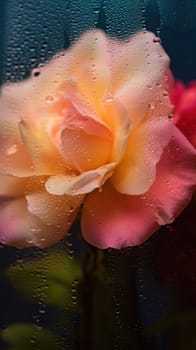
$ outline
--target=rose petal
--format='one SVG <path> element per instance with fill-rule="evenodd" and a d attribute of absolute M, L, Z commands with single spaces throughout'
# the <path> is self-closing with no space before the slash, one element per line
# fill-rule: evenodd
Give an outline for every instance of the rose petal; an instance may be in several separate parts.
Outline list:
<path fill-rule="evenodd" d="M 25 191 L 27 183 L 27 179 L 25 178 L 19 178 L 14 176 L 8 175 L 1 175 L 0 178 L 0 196 L 3 197 L 12 197 L 21 196 L 25 194 Z"/>
<path fill-rule="evenodd" d="M 109 74 L 107 48 L 107 40 L 105 34 L 100 30 L 92 30 L 83 34 L 77 42 L 64 52 L 61 52 L 49 61 L 32 71 L 31 77 L 21 82 L 4 85 L 4 91 L 6 91 L 7 100 L 12 102 L 12 106 L 20 106 L 24 113 L 23 119 L 25 119 L 25 114 L 30 114 L 36 116 L 34 112 L 39 104 L 43 107 L 48 102 L 58 100 L 59 94 L 66 93 L 67 87 L 71 92 L 74 85 L 74 91 L 79 90 L 80 95 L 86 99 L 93 106 L 99 106 L 98 99 L 99 101 L 106 92 L 109 81 Z M 36 105 L 32 102 L 36 100 Z"/>
<path fill-rule="evenodd" d="M 24 197 L 15 199 L 7 201 L 1 204 L 0 211 L 0 240 L 3 244 L 7 244 L 19 248 L 31 246 L 36 245 L 37 241 L 37 234 L 42 236 L 44 229 L 48 233 L 47 228 L 43 227 L 43 223 L 38 218 L 34 217 L 28 213 L 27 208 L 27 203 Z"/>
<path fill-rule="evenodd" d="M 169 59 L 167 55 L 159 43 L 155 42 L 155 38 L 154 34 L 145 31 L 132 36 L 128 41 L 111 40 L 109 44 L 112 62 L 112 95 L 119 99 L 119 100 L 129 112 L 132 120 L 134 124 L 138 124 L 146 115 L 149 104 L 158 105 L 158 110 L 156 108 L 157 116 L 166 115 L 170 112 L 171 108 L 169 98 L 164 95 L 166 74 L 168 69 Z"/>
<path fill-rule="evenodd" d="M 1 89 L 0 102 L 1 117 L 0 122 L 0 148 L 1 150 L 0 155 L 1 173 L 6 174 L 10 174 L 18 176 L 28 176 L 34 174 L 34 168 L 30 156 L 28 152 L 25 148 L 20 136 L 19 128 L 18 127 L 20 119 L 20 109 L 15 100 L 11 98 L 11 93 L 14 90 L 5 86 Z"/>
<path fill-rule="evenodd" d="M 121 162 L 116 169 L 112 177 L 112 182 L 116 190 L 122 193 L 132 195 L 137 195 L 145 193 L 154 182 L 156 175 L 156 165 L 160 159 L 161 155 L 171 136 L 171 129 L 172 125 L 170 121 L 164 118 L 158 118 L 155 120 L 150 120 L 131 130 L 125 154 Z"/>
<path fill-rule="evenodd" d="M 24 197 L 5 202 L 1 205 L 0 212 L 0 239 L 2 243 L 14 246 L 18 248 L 22 248 L 32 246 L 37 246 L 43 248 L 51 245 L 63 238 L 69 229 L 74 219 L 82 199 L 81 197 L 68 198 L 64 196 L 60 197 L 51 196 L 47 193 L 41 192 L 43 193 L 35 193 L 27 196 L 27 201 Z"/>
<path fill-rule="evenodd" d="M 1 125 L 0 140 L 0 150 L 1 148 L 0 157 L 0 162 L 1 166 L 0 173 L 3 174 L 9 174 L 15 176 L 22 177 L 31 176 L 36 173 L 34 166 L 31 160 L 30 156 L 22 143 L 19 138 L 16 130 L 11 131 L 9 134 L 2 130 Z"/>
<path fill-rule="evenodd" d="M 28 211 L 32 214 L 36 216 L 40 219 L 47 225 L 59 228 L 62 227 L 65 233 L 73 221 L 80 205 L 83 199 L 83 196 L 58 196 L 52 195 L 45 191 L 41 191 L 36 193 L 32 193 L 26 196 Z"/>
<path fill-rule="evenodd" d="M 77 176 L 68 175 L 64 175 L 50 176 L 45 185 L 46 189 L 49 193 L 57 195 L 61 195 L 65 194 L 74 196 L 88 193 L 92 191 L 96 188 L 102 187 L 105 182 L 111 175 L 115 167 L 115 163 L 110 163 L 95 170 L 91 170 L 83 173 Z"/>
<path fill-rule="evenodd" d="M 19 124 L 19 128 L 21 135 L 21 137 L 24 143 L 26 148 L 31 156 L 32 161 L 34 165 L 35 169 L 37 175 L 48 175 L 55 174 L 64 170 L 65 170 L 65 166 L 63 158 L 61 156 L 55 148 L 48 136 L 46 132 L 48 130 L 43 130 L 41 126 L 37 128 L 30 125 L 23 120 Z"/>
<path fill-rule="evenodd" d="M 65 68 L 66 64 L 66 59 L 64 55 L 60 53 L 59 55 L 53 58 L 48 62 L 46 62 L 33 70 L 31 75 L 28 79 L 15 83 L 8 83 L 4 85 L 2 89 L 2 93 L 6 96 L 7 101 L 11 102 L 10 108 L 14 111 L 15 107 L 25 109 L 26 109 L 28 105 L 28 112 L 32 110 L 36 105 L 32 102 L 36 100 L 36 104 L 45 103 L 48 96 L 52 97 L 54 93 L 64 81 L 67 77 Z"/>
<path fill-rule="evenodd" d="M 127 111 L 117 100 L 111 99 L 107 99 L 103 101 L 104 119 L 104 121 L 108 126 L 112 132 L 114 136 L 113 149 L 110 157 L 110 161 L 113 162 L 113 161 L 118 163 L 121 159 L 124 154 L 124 153 L 127 143 L 130 131 L 131 126 L 131 122 L 130 117 Z"/>
<path fill-rule="evenodd" d="M 141 244 L 156 231 L 159 225 L 171 223 L 182 211 L 188 203 L 196 186 L 196 151 L 178 129 L 174 127 L 173 133 L 173 137 L 163 154 L 157 168 L 157 175 L 156 180 L 148 192 L 142 196 L 129 196 L 118 193 L 112 186 L 107 183 L 103 188 L 102 193 L 97 190 L 87 196 L 84 203 L 82 218 L 82 230 L 84 238 L 91 244 L 99 248 L 109 248 L 107 247 L 119 248 Z"/>
<path fill-rule="evenodd" d="M 181 81 L 177 81 L 174 86 L 174 82 L 172 85 L 171 94 L 171 100 L 173 104 L 177 106 L 185 90 L 185 86 Z"/>
<path fill-rule="evenodd" d="M 64 161 L 67 167 L 78 172 L 82 172 L 95 169 L 109 162 L 110 162 L 110 156 L 112 148 L 113 140 L 113 136 L 110 130 L 104 125 L 91 118 L 78 115 L 73 115 L 70 121 L 66 121 L 60 134 L 61 143 L 60 144 L 60 150 L 63 155 Z"/>
<path fill-rule="evenodd" d="M 87 196 L 85 200 L 82 215 L 82 220 L 81 224 L 83 237 L 88 242 L 94 246 L 103 249 L 111 247 L 114 248 L 121 248 L 130 246 L 134 246 L 143 242 L 158 228 L 156 221 L 153 217 L 152 212 L 152 208 L 143 201 L 140 196 L 130 196 L 121 194 L 114 189 L 112 185 L 107 183 L 103 188 L 102 193 L 97 190 Z"/>
<path fill-rule="evenodd" d="M 146 199 L 148 203 L 152 203 L 155 209 L 154 210 L 157 221 L 160 225 L 171 223 L 182 211 L 186 206 L 190 200 L 194 191 L 196 188 L 196 151 L 179 129 L 173 126 L 172 138 L 169 144 L 165 150 L 157 168 L 157 179 L 147 194 Z"/>
<path fill-rule="evenodd" d="M 108 89 L 109 85 L 110 72 L 109 69 L 109 58 L 107 48 L 107 38 L 104 33 L 100 30 L 92 30 L 83 34 L 81 37 L 69 52 L 69 57 L 71 61 L 70 68 L 70 74 L 76 78 L 77 83 L 80 93 L 86 97 L 88 101 L 99 114 L 100 108 L 100 104 L 101 100 L 105 94 Z"/>
<path fill-rule="evenodd" d="M 174 115 L 174 122 L 177 126 L 189 140 L 193 145 L 195 148 L 196 146 L 196 85 L 194 82 L 189 86 L 185 89 L 185 87 L 181 82 L 177 82 L 173 89 L 171 97 L 173 102 L 175 106 Z"/>

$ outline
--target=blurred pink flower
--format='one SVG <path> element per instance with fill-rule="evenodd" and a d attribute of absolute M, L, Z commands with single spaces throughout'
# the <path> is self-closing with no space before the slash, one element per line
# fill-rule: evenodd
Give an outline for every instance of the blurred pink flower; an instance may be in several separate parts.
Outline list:
<path fill-rule="evenodd" d="M 177 81 L 175 84 L 171 93 L 171 100 L 174 105 L 174 121 L 177 126 L 183 133 L 193 145 L 196 148 L 196 81 L 191 82 L 186 87 L 181 81 Z"/>
<path fill-rule="evenodd" d="M 46 247 L 61 239 L 68 231 L 83 203 L 81 219 L 82 234 L 88 242 L 100 248 L 114 247 L 119 248 L 141 244 L 162 225 L 172 222 L 190 201 L 195 185 L 196 150 L 168 116 L 172 109 L 168 94 L 166 73 L 168 69 L 169 59 L 159 43 L 154 40 L 154 34 L 147 32 L 141 32 L 124 41 L 107 37 L 104 33 L 98 30 L 93 30 L 86 33 L 68 50 L 60 54 L 42 67 L 32 72 L 32 76 L 26 81 L 3 85 L 0 100 L 1 115 L 0 126 L 0 140 L 1 144 L 0 165 L 1 180 L 0 191 L 1 198 L 0 217 L 0 236 L 3 243 L 18 247 L 33 246 Z"/>

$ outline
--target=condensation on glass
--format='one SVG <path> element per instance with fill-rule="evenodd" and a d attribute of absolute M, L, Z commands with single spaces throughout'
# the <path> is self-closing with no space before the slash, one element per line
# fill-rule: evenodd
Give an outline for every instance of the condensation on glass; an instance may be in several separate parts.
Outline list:
<path fill-rule="evenodd" d="M 24 350 L 29 349 L 73 350 L 78 349 L 87 350 L 114 349 L 118 350 L 141 349 L 194 350 L 196 346 L 195 328 L 196 310 L 195 300 L 196 284 L 195 255 L 196 256 L 195 224 L 193 219 L 195 207 L 192 203 L 174 225 L 164 228 L 141 247 L 131 248 L 120 251 L 112 249 L 101 251 L 91 247 L 82 240 L 79 225 L 74 225 L 65 239 L 50 248 L 44 249 L 32 248 L 21 250 L 1 245 L 0 250 L 1 276 L 0 320 L 1 330 L 0 345 L 2 349 Z M 72 0 L 36 0 L 32 1 L 18 0 L 1 1 L 2 10 L 1 15 L 1 82 L 24 80 L 31 71 L 54 55 L 66 48 L 87 29 L 100 28 L 106 31 L 109 35 L 124 39 L 140 29 L 153 31 L 161 40 L 170 57 L 173 71 L 177 78 L 188 81 L 196 78 L 195 62 L 196 4 L 195 0 L 94 0 L 90 1 Z"/>

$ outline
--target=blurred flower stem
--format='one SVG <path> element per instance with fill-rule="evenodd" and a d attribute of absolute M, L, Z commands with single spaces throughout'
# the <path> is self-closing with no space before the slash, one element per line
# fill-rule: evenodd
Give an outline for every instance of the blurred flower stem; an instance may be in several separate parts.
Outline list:
<path fill-rule="evenodd" d="M 83 279 L 81 285 L 81 293 L 80 293 L 82 308 L 81 335 L 81 350 L 89 350 L 93 349 L 93 313 L 94 311 L 93 298 L 95 287 L 95 276 L 97 268 L 97 259 L 98 249 L 86 244 L 86 250 L 83 262 Z"/>
<path fill-rule="evenodd" d="M 105 350 L 118 348 L 123 349 L 141 350 L 141 328 L 138 323 L 138 312 L 136 284 L 136 271 L 137 267 L 136 263 L 137 257 L 134 250 L 129 249 L 125 249 L 121 251 L 112 249 L 102 251 L 86 244 L 86 251 L 83 263 L 83 279 L 81 284 L 80 295 L 82 308 L 81 317 L 81 350 Z"/>

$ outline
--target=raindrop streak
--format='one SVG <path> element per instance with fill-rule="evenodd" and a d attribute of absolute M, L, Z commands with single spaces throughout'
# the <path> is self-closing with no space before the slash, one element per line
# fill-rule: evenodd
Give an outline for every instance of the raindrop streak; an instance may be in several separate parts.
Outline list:
<path fill-rule="evenodd" d="M 71 234 L 69 233 L 67 233 L 65 242 L 66 244 L 66 248 L 67 256 L 71 259 L 73 259 L 74 252 L 72 243 L 71 238 Z"/>
<path fill-rule="evenodd" d="M 78 285 L 78 281 L 76 280 L 75 279 L 72 283 L 72 302 L 75 306 L 77 303 L 77 296 L 78 290 L 77 292 Z"/>

